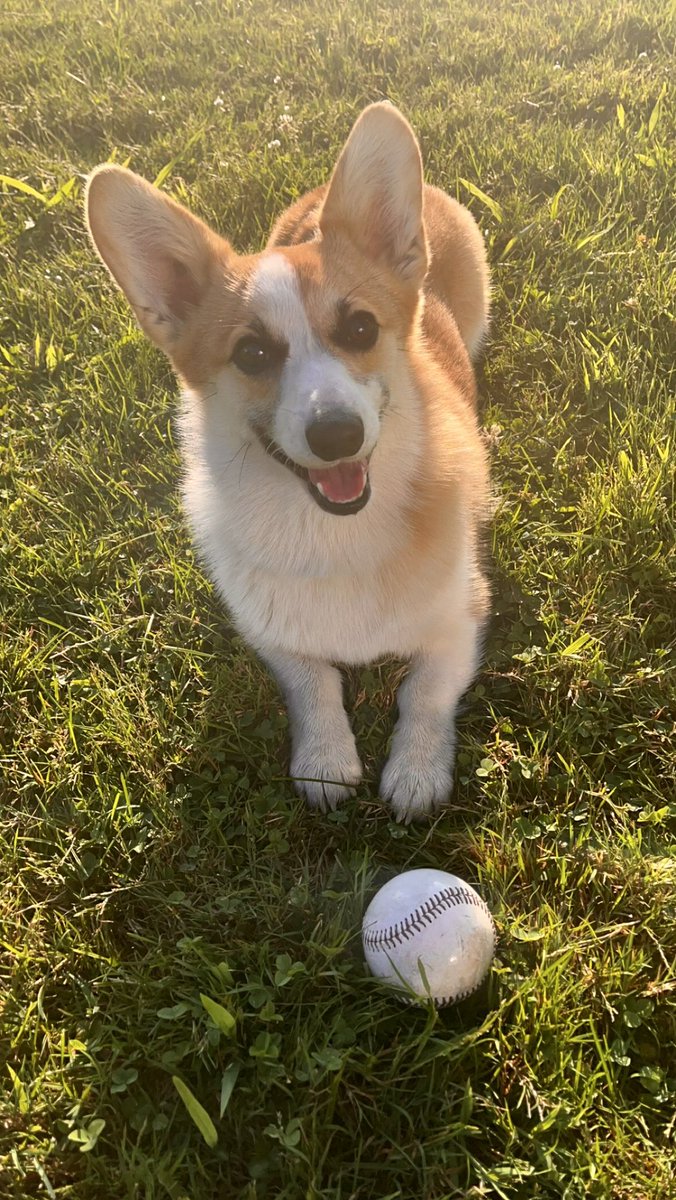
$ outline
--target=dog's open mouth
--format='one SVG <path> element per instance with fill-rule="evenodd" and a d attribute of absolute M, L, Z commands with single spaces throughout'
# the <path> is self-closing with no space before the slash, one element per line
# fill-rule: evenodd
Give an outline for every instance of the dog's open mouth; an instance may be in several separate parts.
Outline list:
<path fill-rule="evenodd" d="M 305 468 L 288 457 L 284 451 L 261 430 L 255 430 L 264 449 L 270 456 L 293 472 L 299 478 L 306 482 L 310 495 L 323 510 L 335 515 L 349 515 L 359 512 L 368 503 L 371 494 L 368 459 L 353 461 L 341 461 L 331 466 L 320 468 Z"/>
<path fill-rule="evenodd" d="M 344 515 L 359 511 L 367 502 L 370 496 L 370 486 L 367 460 L 339 462 L 331 467 L 307 470 L 309 491 L 318 504 L 327 511 Z"/>

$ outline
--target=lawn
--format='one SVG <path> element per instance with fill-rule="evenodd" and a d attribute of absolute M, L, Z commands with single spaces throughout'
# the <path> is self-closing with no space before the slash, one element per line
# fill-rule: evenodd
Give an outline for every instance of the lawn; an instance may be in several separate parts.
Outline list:
<path fill-rule="evenodd" d="M 673 7 L 660 0 L 404 1 L 122 0 L 10 0 L 0 17 L 0 410 L 0 1194 L 4 1200 L 664 1200 L 674 1193 L 676 878 L 674 382 L 676 242 Z M 376 799 L 400 669 L 381 665 L 350 675 L 347 688 L 367 772 L 355 801 L 328 817 L 306 811 L 287 780 L 287 721 L 274 684 L 232 630 L 190 547 L 176 492 L 180 469 L 174 436 L 175 386 L 166 362 L 144 340 L 85 239 L 81 210 L 83 175 L 100 160 L 126 162 L 226 233 L 241 250 L 261 247 L 274 217 L 294 196 L 324 180 L 360 107 L 386 96 L 401 106 L 420 135 L 428 178 L 471 206 L 485 234 L 494 276 L 493 334 L 479 371 L 483 418 L 493 458 L 497 510 L 487 551 L 494 598 L 484 666 L 463 707 L 456 788 L 450 808 L 430 825 L 399 827 Z M 473 882 L 492 907 L 500 937 L 495 968 L 478 997 L 441 1012 L 400 1008 L 364 973 L 359 934 L 361 913 L 377 885 L 401 869 L 436 864 Z"/>

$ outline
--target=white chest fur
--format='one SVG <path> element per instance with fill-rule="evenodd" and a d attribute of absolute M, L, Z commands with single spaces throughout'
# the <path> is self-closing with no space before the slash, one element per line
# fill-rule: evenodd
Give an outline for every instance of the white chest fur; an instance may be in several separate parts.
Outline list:
<path fill-rule="evenodd" d="M 428 632 L 467 605 L 468 581 L 467 561 L 446 564 L 416 559 L 412 568 L 399 569 L 410 535 L 403 518 L 421 449 L 412 432 L 412 413 L 399 404 L 386 420 L 371 463 L 372 496 L 365 510 L 345 518 L 323 512 L 311 498 L 304 482 L 268 456 L 257 442 L 223 416 L 224 408 L 206 408 L 203 401 L 187 395 L 182 424 L 186 466 L 184 501 L 195 538 L 211 575 L 241 634 L 260 652 L 275 650 L 346 663 L 365 663 L 390 654 L 408 656 L 428 640 Z"/>

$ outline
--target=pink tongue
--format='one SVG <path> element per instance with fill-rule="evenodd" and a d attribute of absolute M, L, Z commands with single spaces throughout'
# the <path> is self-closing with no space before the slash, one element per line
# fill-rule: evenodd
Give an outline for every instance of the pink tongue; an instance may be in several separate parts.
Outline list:
<path fill-rule="evenodd" d="M 309 478 L 314 485 L 319 487 L 330 501 L 338 503 L 345 503 L 357 499 L 362 493 L 366 485 L 366 463 L 361 461 L 341 462 L 334 466 L 324 469 L 308 469 Z"/>

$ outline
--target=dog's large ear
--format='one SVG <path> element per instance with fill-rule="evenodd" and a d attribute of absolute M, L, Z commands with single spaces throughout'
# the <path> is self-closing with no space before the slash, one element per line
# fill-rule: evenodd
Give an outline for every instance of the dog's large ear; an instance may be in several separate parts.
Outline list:
<path fill-rule="evenodd" d="M 126 295 L 144 332 L 167 354 L 171 353 L 186 323 L 203 298 L 217 261 L 227 258 L 230 246 L 188 211 L 131 171 L 116 165 L 101 165 L 89 176 L 85 200 L 87 224 L 94 245 L 115 280 Z"/>
<path fill-rule="evenodd" d="M 320 227 L 324 235 L 335 229 L 343 230 L 371 259 L 383 260 L 402 278 L 420 285 L 427 269 L 428 258 L 423 219 L 423 177 L 420 150 L 412 129 L 400 112 L 388 102 L 382 102 L 366 107 L 356 122 L 335 167 L 320 217 Z"/>

